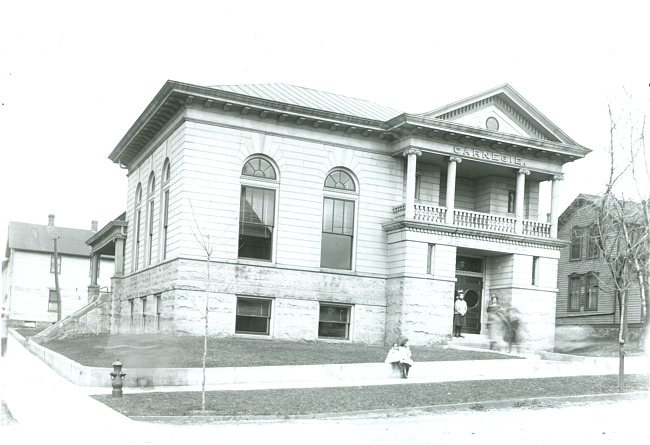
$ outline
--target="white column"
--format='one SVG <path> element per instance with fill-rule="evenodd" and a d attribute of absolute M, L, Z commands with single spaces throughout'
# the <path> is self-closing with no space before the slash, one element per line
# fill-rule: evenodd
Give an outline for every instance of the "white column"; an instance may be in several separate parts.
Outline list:
<path fill-rule="evenodd" d="M 95 286 L 98 284 L 98 280 L 99 268 L 98 269 L 99 259 L 100 255 L 96 253 L 92 253 L 91 256 L 91 286 Z"/>
<path fill-rule="evenodd" d="M 454 219 L 455 197 L 456 173 L 457 168 L 457 164 L 462 163 L 462 158 L 454 156 L 451 156 L 448 160 L 447 178 L 446 201 L 447 212 L 446 215 L 446 224 L 453 224 Z"/>
<path fill-rule="evenodd" d="M 406 190 L 405 215 L 405 219 L 414 219 L 415 190 L 416 176 L 416 169 L 417 157 L 423 153 L 419 150 L 414 148 L 410 148 L 404 151 L 403 155 L 407 157 L 407 167 Z"/>
<path fill-rule="evenodd" d="M 516 233 L 521 234 L 523 227 L 524 205 L 525 177 L 530 174 L 530 171 L 526 169 L 519 169 L 518 172 L 516 186 L 516 192 L 515 211 L 516 225 L 515 229 Z"/>
<path fill-rule="evenodd" d="M 564 178 L 563 174 L 558 174 L 553 177 L 551 184 L 551 201 L 550 216 L 551 230 L 550 234 L 552 238 L 557 238 L 558 227 L 559 209 L 559 201 L 560 183 Z"/>
<path fill-rule="evenodd" d="M 115 256 L 114 271 L 114 275 L 120 277 L 124 275 L 124 245 L 125 241 L 124 237 L 119 236 L 115 238 Z"/>

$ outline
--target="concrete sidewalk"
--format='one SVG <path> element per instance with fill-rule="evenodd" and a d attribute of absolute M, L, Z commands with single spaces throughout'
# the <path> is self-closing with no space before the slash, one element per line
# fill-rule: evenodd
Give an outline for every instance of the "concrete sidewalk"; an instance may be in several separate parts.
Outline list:
<path fill-rule="evenodd" d="M 0 399 L 3 405 L 2 416 L 2 444 L 28 443 L 103 444 L 116 443 L 124 444 L 143 443 L 142 434 L 137 433 L 140 424 L 118 413 L 90 397 L 76 386 L 62 378 L 10 336 L 6 355 L 0 359 Z"/>
<path fill-rule="evenodd" d="M 215 385 L 206 385 L 206 389 L 211 391 L 222 390 L 255 390 L 289 388 L 364 386 L 385 385 L 401 385 L 476 380 L 511 379 L 528 379 L 552 377 L 563 377 L 587 375 L 600 375 L 617 374 L 619 363 L 618 358 L 590 360 L 572 359 L 564 356 L 564 360 L 545 360 L 536 355 L 530 355 L 517 360 L 507 359 L 443 362 L 416 362 L 412 368 L 408 379 L 401 379 L 397 375 L 390 377 L 311 379 L 305 377 L 301 380 L 289 380 L 279 379 L 275 381 L 219 384 Z M 124 394 L 152 392 L 201 391 L 201 385 L 176 386 L 123 387 Z M 628 357 L 625 361 L 625 374 L 650 374 L 650 357 Z M 79 390 L 91 395 L 110 394 L 112 389 L 104 387 L 79 387 Z M 269 375 L 273 375 L 275 370 L 269 370 Z"/>

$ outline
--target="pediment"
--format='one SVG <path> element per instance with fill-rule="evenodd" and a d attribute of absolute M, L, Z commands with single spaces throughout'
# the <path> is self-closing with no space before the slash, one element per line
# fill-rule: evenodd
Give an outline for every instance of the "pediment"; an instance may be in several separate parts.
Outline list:
<path fill-rule="evenodd" d="M 509 85 L 504 85 L 420 115 L 425 118 L 439 119 L 468 126 L 512 135 L 575 145 L 574 141 L 527 101 Z"/>

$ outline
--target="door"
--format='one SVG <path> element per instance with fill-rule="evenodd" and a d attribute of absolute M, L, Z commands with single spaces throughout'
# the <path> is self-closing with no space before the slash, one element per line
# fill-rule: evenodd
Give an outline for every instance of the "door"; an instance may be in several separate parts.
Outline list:
<path fill-rule="evenodd" d="M 474 334 L 480 334 L 481 328 L 481 323 L 482 277 L 461 275 L 457 275 L 456 291 L 454 297 L 457 295 L 458 290 L 463 290 L 465 295 L 465 299 L 468 308 L 466 316 L 466 326 L 463 330 L 463 332 Z"/>

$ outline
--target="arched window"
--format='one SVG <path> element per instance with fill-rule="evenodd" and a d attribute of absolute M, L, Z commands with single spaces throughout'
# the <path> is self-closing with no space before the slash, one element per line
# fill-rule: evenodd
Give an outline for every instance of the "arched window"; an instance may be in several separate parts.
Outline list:
<path fill-rule="evenodd" d="M 324 192 L 323 217 L 321 249 L 321 267 L 328 268 L 352 270 L 352 264 L 355 227 L 355 209 L 358 198 L 355 180 L 349 172 L 343 169 L 338 168 L 331 171 L 326 178 L 324 184 Z"/>
<path fill-rule="evenodd" d="M 134 228 L 134 243 L 133 266 L 133 270 L 138 270 L 139 266 L 140 254 L 141 230 L 141 216 L 142 211 L 141 207 L 142 201 L 142 186 L 139 182 L 136 188 L 135 199 L 135 213 L 134 217 L 135 221 Z"/>
<path fill-rule="evenodd" d="M 147 261 L 147 265 L 151 265 L 153 258 L 153 245 L 155 205 L 154 195 L 155 189 L 155 176 L 152 171 L 149 178 L 148 195 L 148 237 L 147 242 L 148 246 Z"/>
<path fill-rule="evenodd" d="M 254 157 L 246 162 L 242 170 L 242 176 L 255 177 L 276 180 L 276 173 L 274 168 L 269 161 L 264 158 L 260 157 Z"/>
<path fill-rule="evenodd" d="M 168 157 L 164 162 L 163 168 L 163 172 L 162 176 L 163 180 L 163 184 L 167 184 L 169 182 L 170 178 L 170 162 Z"/>
<path fill-rule="evenodd" d="M 246 161 L 242 169 L 242 181 L 240 205 L 239 240 L 238 257 L 271 261 L 273 240 L 275 212 L 275 201 L 277 186 L 277 174 L 274 166 L 265 157 L 255 156 Z"/>
<path fill-rule="evenodd" d="M 335 170 L 326 177 L 325 184 L 325 188 L 332 188 L 350 191 L 354 192 L 356 189 L 355 183 L 350 174 L 343 170 Z"/>
<path fill-rule="evenodd" d="M 169 207 L 170 181 L 170 162 L 168 157 L 164 162 L 162 175 L 163 181 L 163 190 L 162 203 L 163 207 L 162 220 L 162 242 L 161 246 L 162 250 L 162 258 L 163 260 L 167 258 L 168 241 Z"/>

